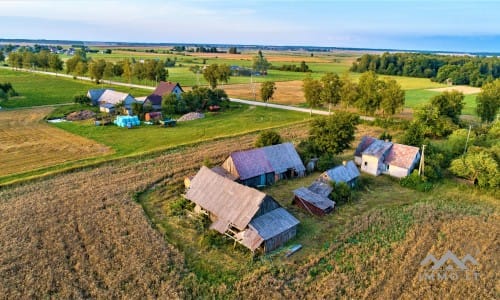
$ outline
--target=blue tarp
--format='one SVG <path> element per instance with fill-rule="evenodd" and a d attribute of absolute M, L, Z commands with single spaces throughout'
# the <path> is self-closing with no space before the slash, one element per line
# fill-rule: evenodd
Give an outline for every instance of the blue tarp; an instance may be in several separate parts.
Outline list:
<path fill-rule="evenodd" d="M 139 126 L 140 124 L 140 122 L 137 116 L 118 116 L 114 122 L 114 124 L 115 124 L 120 127 L 128 127 Z"/>

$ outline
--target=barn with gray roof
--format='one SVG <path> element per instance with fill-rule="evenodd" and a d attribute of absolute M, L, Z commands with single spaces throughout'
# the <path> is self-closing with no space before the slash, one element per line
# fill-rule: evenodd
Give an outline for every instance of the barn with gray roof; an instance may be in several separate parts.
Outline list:
<path fill-rule="evenodd" d="M 280 144 L 244 151 L 233 152 L 222 165 L 228 172 L 232 174 L 243 184 L 249 186 L 263 186 L 272 184 L 276 181 L 287 178 L 301 177 L 305 175 L 305 168 L 293 144 L 289 143 Z"/>
<path fill-rule="evenodd" d="M 206 167 L 202 167 L 199 171 L 189 182 L 186 194 L 186 198 L 197 205 L 197 210 L 205 212 L 212 221 L 210 228 L 228 236 L 234 239 L 252 251 L 262 247 L 264 252 L 269 252 L 281 246 L 296 235 L 296 229 L 299 221 L 278 204 L 273 198 L 255 189 L 242 185 L 222 176 Z"/>

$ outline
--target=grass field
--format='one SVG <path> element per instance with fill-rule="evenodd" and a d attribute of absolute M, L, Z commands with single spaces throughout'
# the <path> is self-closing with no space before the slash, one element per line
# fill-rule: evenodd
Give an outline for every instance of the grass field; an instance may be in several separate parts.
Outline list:
<path fill-rule="evenodd" d="M 3 155 L 0 155 L 0 177 L 10 174 L 19 173 L 71 161 L 75 161 L 97 156 L 101 156 L 113 153 L 110 148 L 96 142 L 54 127 L 47 124 L 43 119 L 52 110 L 49 108 L 41 108 L 37 109 L 0 112 L 0 151 Z"/>
<path fill-rule="evenodd" d="M 108 146 L 116 151 L 115 156 L 121 156 L 153 151 L 196 142 L 258 130 L 271 127 L 282 126 L 310 119 L 308 115 L 302 113 L 256 107 L 241 106 L 222 113 L 206 113 L 206 118 L 187 122 L 179 122 L 175 128 L 166 128 L 150 125 L 144 125 L 131 129 L 122 128 L 115 126 L 95 126 L 90 121 L 58 123 L 56 126 L 69 132 L 91 139 Z"/>
<path fill-rule="evenodd" d="M 98 85 L 88 82 L 66 78 L 52 76 L 11 70 L 0 67 L 0 82 L 10 82 L 13 86 L 20 96 L 11 98 L 7 101 L 0 101 L 0 106 L 7 108 L 25 107 L 60 104 L 73 102 L 73 96 L 81 94 L 86 94 L 89 89 L 100 88 L 109 88 L 104 84 Z M 152 91 L 116 86 L 111 87 L 118 91 L 129 93 L 136 97 L 148 95 Z"/>

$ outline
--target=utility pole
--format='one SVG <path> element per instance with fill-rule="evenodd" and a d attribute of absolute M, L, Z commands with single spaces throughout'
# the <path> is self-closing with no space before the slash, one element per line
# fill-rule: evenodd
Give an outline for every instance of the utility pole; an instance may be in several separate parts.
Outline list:
<path fill-rule="evenodd" d="M 425 146 L 427 145 L 422 145 L 422 153 L 419 166 L 419 176 L 424 176 L 424 158 Z"/>
<path fill-rule="evenodd" d="M 469 128 L 467 137 L 465 146 L 463 156 L 465 156 L 467 149 L 468 144 L 471 130 L 472 125 L 469 125 Z"/>

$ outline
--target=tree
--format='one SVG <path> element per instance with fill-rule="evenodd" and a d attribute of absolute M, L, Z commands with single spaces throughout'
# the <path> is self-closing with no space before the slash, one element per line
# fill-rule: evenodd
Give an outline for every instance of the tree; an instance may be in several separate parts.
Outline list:
<path fill-rule="evenodd" d="M 481 90 L 476 99 L 477 105 L 476 109 L 478 114 L 483 122 L 490 122 L 494 121 L 496 117 L 499 110 L 500 104 L 500 79 L 496 79 L 494 82 L 488 83 L 484 85 Z"/>
<path fill-rule="evenodd" d="M 418 147 L 420 147 L 422 144 L 425 138 L 425 134 L 423 125 L 419 122 L 413 121 L 407 129 L 406 129 L 404 134 L 400 142 L 402 144 Z"/>
<path fill-rule="evenodd" d="M 498 163 L 494 156 L 490 153 L 486 151 L 475 152 L 469 153 L 464 157 L 456 159 L 451 162 L 450 171 L 460 177 L 466 178 L 472 181 L 479 186 L 487 188 L 496 188 L 500 186 L 500 171 Z"/>
<path fill-rule="evenodd" d="M 229 81 L 231 73 L 230 67 L 225 64 L 220 64 L 222 65 L 218 65 L 217 72 L 217 80 L 221 82 L 226 83 Z"/>
<path fill-rule="evenodd" d="M 66 61 L 66 72 L 67 74 L 71 74 L 75 72 L 76 66 L 77 68 L 78 63 L 83 61 L 82 57 L 78 55 L 75 55 Z"/>
<path fill-rule="evenodd" d="M 462 109 L 464 105 L 464 93 L 460 92 L 454 90 L 450 92 L 447 91 L 439 95 L 432 97 L 430 102 L 433 107 L 437 107 L 439 116 L 445 116 L 450 118 L 455 124 L 459 124 L 459 117 L 461 114 Z"/>
<path fill-rule="evenodd" d="M 381 98 L 380 90 L 381 84 L 376 75 L 373 71 L 369 71 L 364 73 L 360 76 L 358 84 L 359 94 L 358 100 L 356 102 L 356 106 L 364 113 L 371 115 L 373 115 L 380 106 Z"/>
<path fill-rule="evenodd" d="M 455 124 L 451 118 L 445 115 L 440 114 L 440 110 L 438 106 L 435 106 L 429 103 L 421 107 L 414 112 L 414 121 L 421 125 L 424 133 L 424 137 L 444 137 L 456 130 L 458 126 Z"/>
<path fill-rule="evenodd" d="M 63 70 L 63 66 L 64 64 L 59 55 L 55 54 L 50 54 L 48 64 L 50 69 L 55 72 L 57 73 L 59 71 Z"/>
<path fill-rule="evenodd" d="M 341 87 L 339 93 L 340 100 L 342 104 L 345 108 L 355 105 L 356 102 L 359 96 L 358 88 L 357 84 L 352 81 L 349 75 L 349 73 L 345 72 L 342 76 L 340 80 L 341 82 Z"/>
<path fill-rule="evenodd" d="M 255 143 L 256 148 L 257 147 L 262 147 L 266 146 L 275 145 L 282 143 L 282 139 L 280 135 L 275 131 L 271 130 L 267 130 L 260 133 L 260 134 Z"/>
<path fill-rule="evenodd" d="M 0 62 L 1 62 L 5 61 L 5 57 L 4 52 L 0 50 Z"/>
<path fill-rule="evenodd" d="M 129 59 L 125 59 L 122 61 L 122 65 L 123 71 L 122 76 L 127 79 L 127 82 L 129 83 L 131 82 L 132 74 L 133 76 L 132 70 L 132 66 Z"/>
<path fill-rule="evenodd" d="M 393 79 L 387 79 L 383 82 L 381 92 L 380 90 L 381 98 L 380 107 L 381 107 L 384 115 L 393 115 L 397 112 L 403 109 L 405 101 L 405 92 L 401 88 L 397 81 Z"/>
<path fill-rule="evenodd" d="M 88 71 L 88 66 L 86 62 L 81 61 L 79 62 L 78 62 L 75 68 L 74 73 L 78 76 L 84 76 Z"/>
<path fill-rule="evenodd" d="M 334 73 L 328 72 L 321 78 L 322 86 L 322 90 L 320 96 L 322 102 L 328 105 L 329 113 L 331 110 L 331 105 L 337 105 L 340 101 L 340 91 L 342 84 L 338 75 Z"/>
<path fill-rule="evenodd" d="M 132 110 L 132 113 L 137 116 L 141 116 L 141 115 L 143 112 L 143 105 L 141 103 L 137 102 L 133 102 L 131 106 Z"/>
<path fill-rule="evenodd" d="M 231 47 L 228 49 L 228 53 L 231 54 L 239 54 L 239 52 L 238 52 L 236 47 Z"/>
<path fill-rule="evenodd" d="M 312 115 L 312 109 L 318 106 L 321 102 L 321 96 L 322 86 L 320 81 L 312 78 L 311 76 L 307 76 L 307 77 L 303 79 L 303 90 L 305 99 L 310 108 L 310 115 Z"/>
<path fill-rule="evenodd" d="M 174 114 L 175 114 L 176 110 L 176 107 L 177 97 L 175 94 L 171 93 L 169 94 L 167 94 L 162 97 L 162 101 L 161 108 L 164 115 L 167 116 Z"/>
<path fill-rule="evenodd" d="M 274 92 L 276 89 L 275 82 L 271 81 L 265 81 L 267 82 L 263 82 L 261 86 L 261 97 L 263 101 L 267 103 L 270 100 L 268 99 L 272 99 Z"/>
<path fill-rule="evenodd" d="M 212 64 L 203 69 L 203 75 L 206 80 L 209 84 L 212 89 L 216 88 L 218 84 L 218 82 L 223 82 L 227 83 L 230 77 L 230 68 L 226 65 L 224 64 L 220 65 L 216 64 Z"/>
<path fill-rule="evenodd" d="M 253 58 L 253 70 L 257 72 L 261 72 L 263 74 L 267 74 L 267 71 L 268 69 L 271 65 L 264 56 L 261 50 L 259 50 L 258 53 L 258 55 Z"/>
<path fill-rule="evenodd" d="M 146 78 L 146 72 L 145 68 L 144 63 L 138 62 L 140 63 L 135 63 L 133 66 L 133 75 L 140 81 Z"/>
<path fill-rule="evenodd" d="M 106 66 L 106 62 L 102 59 L 101 59 L 97 61 L 91 61 L 89 65 L 89 74 L 91 78 L 95 80 L 96 84 L 99 84 L 100 80 L 103 78 L 104 70 Z"/>
<path fill-rule="evenodd" d="M 85 95 L 76 95 L 74 98 L 74 102 L 78 104 L 89 105 L 91 104 L 91 99 Z"/>
<path fill-rule="evenodd" d="M 359 122 L 359 116 L 348 112 L 335 112 L 334 114 L 328 117 L 322 117 L 314 119 L 312 121 L 309 133 L 309 141 L 312 145 L 314 149 L 318 150 L 318 155 L 328 154 L 335 155 L 340 153 L 350 147 L 351 143 L 354 139 L 354 135 L 356 128 L 356 126 Z"/>
<path fill-rule="evenodd" d="M 114 69 L 114 65 L 113 63 L 108 61 L 108 62 L 105 63 L 104 71 L 103 74 L 103 78 L 108 80 L 108 82 L 112 78 L 114 74 L 113 69 Z"/>

